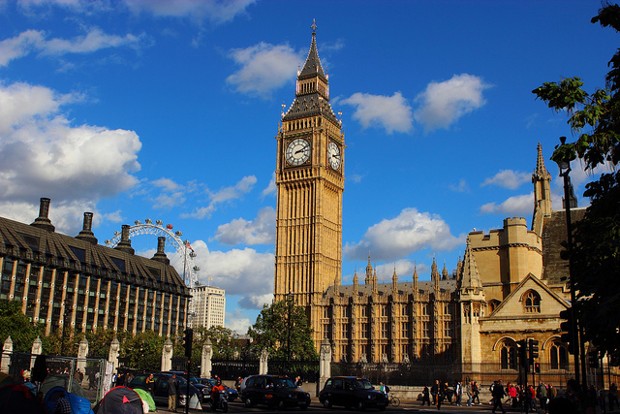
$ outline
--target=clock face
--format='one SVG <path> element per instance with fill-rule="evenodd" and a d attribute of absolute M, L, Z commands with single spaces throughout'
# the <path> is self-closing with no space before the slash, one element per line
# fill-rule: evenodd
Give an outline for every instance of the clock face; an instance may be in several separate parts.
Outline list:
<path fill-rule="evenodd" d="M 341 162 L 341 154 L 340 149 L 336 143 L 330 142 L 327 149 L 328 162 L 332 169 L 337 170 L 340 168 Z"/>
<path fill-rule="evenodd" d="M 310 155 L 310 144 L 307 140 L 299 138 L 294 140 L 290 142 L 286 150 L 286 159 L 288 164 L 292 166 L 298 166 L 303 164 L 309 159 Z"/>

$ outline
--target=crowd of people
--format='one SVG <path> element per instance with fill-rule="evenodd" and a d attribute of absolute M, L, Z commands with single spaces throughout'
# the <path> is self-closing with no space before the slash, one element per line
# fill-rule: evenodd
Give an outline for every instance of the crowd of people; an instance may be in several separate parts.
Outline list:
<path fill-rule="evenodd" d="M 560 395 L 554 385 L 541 382 L 537 385 L 528 385 L 514 384 L 510 382 L 506 384 L 501 380 L 496 380 L 489 386 L 490 399 L 487 403 L 492 406 L 492 413 L 500 412 L 505 413 L 507 408 L 516 409 L 523 413 L 546 412 L 552 414 L 556 413 L 569 414 L 591 407 L 598 407 L 601 413 L 605 413 L 619 408 L 617 384 L 611 384 L 608 391 L 597 389 L 592 385 L 581 393 L 574 380 L 569 380 L 565 389 Z M 481 389 L 476 381 L 467 381 L 463 384 L 457 380 L 451 385 L 447 382 L 437 380 L 430 387 L 425 385 L 418 399 L 422 406 L 435 406 L 440 411 L 442 404 L 474 406 L 486 403 L 480 401 Z"/>

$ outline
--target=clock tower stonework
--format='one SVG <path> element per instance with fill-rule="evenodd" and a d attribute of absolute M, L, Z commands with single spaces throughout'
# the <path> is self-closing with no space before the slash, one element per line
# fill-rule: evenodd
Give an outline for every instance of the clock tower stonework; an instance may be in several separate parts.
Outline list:
<path fill-rule="evenodd" d="M 341 123 L 335 115 L 329 102 L 329 89 L 328 78 L 321 65 L 316 44 L 316 27 L 313 23 L 312 42 L 303 68 L 298 72 L 295 98 L 291 106 L 283 115 L 277 137 L 277 162 L 276 171 L 277 205 L 275 260 L 275 282 L 274 291 L 275 301 L 292 300 L 295 305 L 305 307 L 314 335 L 314 343 L 318 346 L 326 333 L 322 331 L 322 298 L 329 286 L 341 284 L 342 248 L 342 205 L 344 186 L 344 136 L 341 129 Z"/>

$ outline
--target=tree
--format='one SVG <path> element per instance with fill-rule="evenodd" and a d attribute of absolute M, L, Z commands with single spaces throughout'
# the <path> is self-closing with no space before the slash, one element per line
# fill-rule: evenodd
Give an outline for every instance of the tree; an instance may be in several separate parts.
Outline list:
<path fill-rule="evenodd" d="M 587 184 L 583 195 L 592 199 L 584 218 L 574 225 L 573 248 L 571 254 L 573 275 L 576 293 L 578 318 L 582 321 L 585 337 L 601 351 L 606 352 L 614 359 L 620 358 L 620 316 L 617 311 L 620 307 L 620 211 L 620 172 L 614 170 L 620 161 L 620 48 L 609 61 L 610 70 L 606 76 L 606 88 L 589 93 L 583 89 L 583 83 L 577 76 L 557 82 L 547 82 L 532 91 L 551 108 L 557 111 L 568 111 L 568 124 L 578 135 L 576 140 L 556 147 L 551 159 L 557 162 L 580 158 L 584 162 L 586 169 L 592 170 L 598 166 L 607 165 L 613 168 L 614 172 L 602 174 L 599 179 Z M 603 7 L 596 16 L 592 18 L 592 23 L 599 23 L 604 27 L 612 27 L 616 32 L 620 32 L 620 6 L 616 4 Z"/>
<path fill-rule="evenodd" d="M 309 326 L 307 316 L 303 307 L 294 306 L 290 300 L 284 300 L 263 308 L 258 316 L 254 325 L 248 329 L 248 335 L 253 339 L 251 347 L 254 354 L 258 355 L 264 348 L 269 352 L 270 358 L 287 360 L 290 355 L 290 360 L 314 360 L 318 358 L 312 339 L 312 331 Z"/>
<path fill-rule="evenodd" d="M 147 371 L 156 371 L 160 369 L 161 365 L 161 361 L 162 351 L 165 339 L 152 331 L 144 331 L 132 337 L 127 337 L 121 344 L 121 356 L 128 358 L 127 365 L 132 368 Z"/>
<path fill-rule="evenodd" d="M 13 350 L 21 352 L 30 352 L 33 342 L 40 334 L 39 327 L 33 324 L 21 311 L 21 301 L 16 301 L 0 300 L 0 339 L 0 345 L 10 336 L 13 343 Z"/>

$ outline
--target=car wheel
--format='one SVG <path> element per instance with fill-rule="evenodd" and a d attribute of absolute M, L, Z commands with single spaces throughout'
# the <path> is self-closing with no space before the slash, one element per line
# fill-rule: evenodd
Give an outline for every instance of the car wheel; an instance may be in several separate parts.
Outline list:
<path fill-rule="evenodd" d="M 301 404 L 299 407 L 302 411 L 307 409 L 308 408 L 308 404 Z"/>
<path fill-rule="evenodd" d="M 331 408 L 332 406 L 332 405 L 331 401 L 327 398 L 323 400 L 322 403 L 325 408 Z"/>
<path fill-rule="evenodd" d="M 365 411 L 365 405 L 363 401 L 358 401 L 357 404 L 357 409 L 360 411 Z"/>
<path fill-rule="evenodd" d="M 250 408 L 254 405 L 252 401 L 249 397 L 247 397 L 244 402 L 244 404 L 246 408 Z"/>

